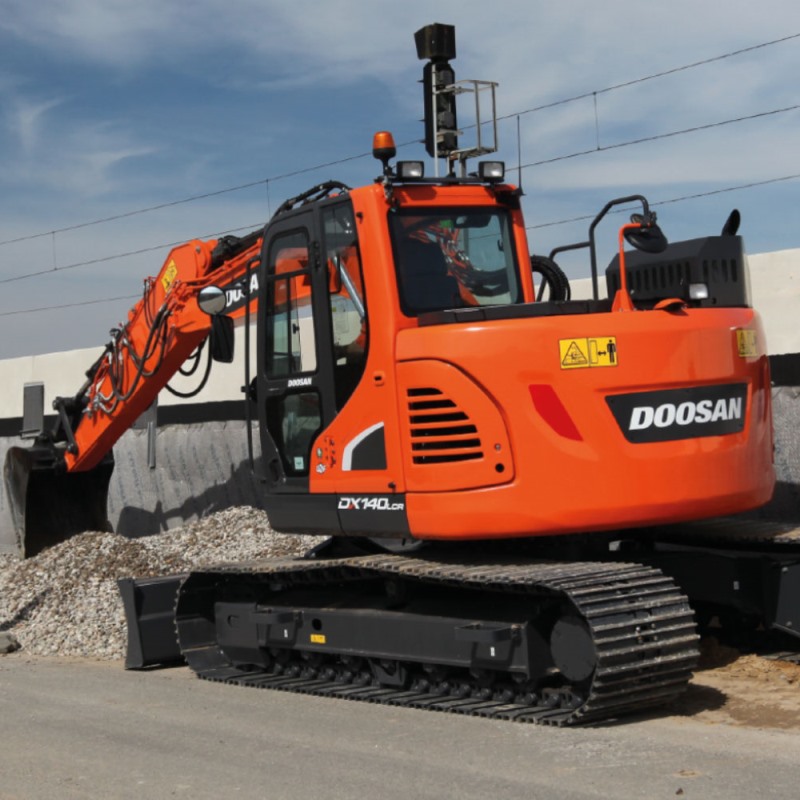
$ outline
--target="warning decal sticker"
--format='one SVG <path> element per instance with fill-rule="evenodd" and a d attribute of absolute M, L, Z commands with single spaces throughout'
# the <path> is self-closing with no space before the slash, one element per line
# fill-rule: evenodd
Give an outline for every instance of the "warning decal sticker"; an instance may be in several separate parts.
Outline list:
<path fill-rule="evenodd" d="M 738 354 L 741 358 L 754 357 L 758 356 L 757 334 L 755 330 L 745 329 L 737 329 L 736 331 Z"/>
<path fill-rule="evenodd" d="M 568 369 L 598 367 L 612 367 L 618 365 L 618 359 L 616 337 L 594 337 L 592 338 L 568 339 L 559 339 L 560 361 L 561 369 Z"/>
<path fill-rule="evenodd" d="M 169 291 L 170 287 L 178 273 L 178 269 L 173 259 L 171 259 L 164 272 L 161 278 L 161 283 L 165 293 Z"/>

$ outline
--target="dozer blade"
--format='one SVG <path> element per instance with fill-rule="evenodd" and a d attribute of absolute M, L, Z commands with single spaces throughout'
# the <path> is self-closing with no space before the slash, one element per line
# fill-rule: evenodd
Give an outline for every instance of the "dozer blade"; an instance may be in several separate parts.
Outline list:
<path fill-rule="evenodd" d="M 4 480 L 11 520 L 10 528 L 5 520 L 0 541 L 4 549 L 18 552 L 21 558 L 33 557 L 44 549 L 85 531 L 110 531 L 107 515 L 107 494 L 114 463 L 111 455 L 89 472 L 67 473 L 57 461 L 49 447 L 35 444 L 32 448 L 13 447 L 8 450 L 4 466 Z"/>

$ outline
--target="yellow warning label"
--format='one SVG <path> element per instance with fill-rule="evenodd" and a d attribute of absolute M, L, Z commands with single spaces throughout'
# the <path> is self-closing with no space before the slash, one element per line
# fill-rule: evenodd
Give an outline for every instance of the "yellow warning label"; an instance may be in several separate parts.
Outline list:
<path fill-rule="evenodd" d="M 567 369 L 597 367 L 610 367 L 618 365 L 618 359 L 616 337 L 600 337 L 559 340 L 561 369 Z"/>
<path fill-rule="evenodd" d="M 587 340 L 560 340 L 561 360 L 562 368 L 586 367 L 589 366 L 587 344 Z"/>
<path fill-rule="evenodd" d="M 178 273 L 178 269 L 174 261 L 172 258 L 166 267 L 162 276 L 161 277 L 161 282 L 165 293 L 168 292 L 170 287 Z"/>
<path fill-rule="evenodd" d="M 326 636 L 323 634 L 310 634 L 310 642 L 317 644 L 326 644 Z"/>
<path fill-rule="evenodd" d="M 758 355 L 757 334 L 755 330 L 741 329 L 736 330 L 738 354 L 741 358 L 754 357 Z"/>

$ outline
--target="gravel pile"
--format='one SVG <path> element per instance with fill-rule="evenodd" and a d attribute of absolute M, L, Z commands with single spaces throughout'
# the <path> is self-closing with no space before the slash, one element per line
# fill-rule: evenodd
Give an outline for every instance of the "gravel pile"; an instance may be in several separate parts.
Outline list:
<path fill-rule="evenodd" d="M 133 540 L 114 534 L 94 532 L 82 533 L 23 562 L 10 555 L 0 555 L 0 633 L 6 632 L 15 638 L 26 652 L 39 655 L 86 656 L 107 659 L 124 659 L 126 643 L 125 618 L 116 583 L 120 577 L 144 577 L 181 572 L 211 563 L 300 554 L 321 541 L 318 537 L 277 534 L 272 530 L 264 513 L 248 507 L 227 510 L 165 533 Z"/>

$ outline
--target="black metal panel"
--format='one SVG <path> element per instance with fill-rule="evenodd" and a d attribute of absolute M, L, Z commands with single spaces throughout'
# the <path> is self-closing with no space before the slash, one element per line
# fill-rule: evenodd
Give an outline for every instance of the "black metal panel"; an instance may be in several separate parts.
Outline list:
<path fill-rule="evenodd" d="M 697 307 L 741 307 L 750 305 L 749 279 L 743 242 L 740 236 L 718 236 L 693 239 L 670 244 L 665 251 L 655 254 L 634 251 L 626 252 L 625 259 L 628 288 L 634 303 L 648 305 L 667 298 L 679 298 Z M 620 286 L 618 254 L 606 270 L 607 295 L 613 298 Z M 707 285 L 709 298 L 693 301 L 689 297 L 689 284 L 702 284 Z"/>
<path fill-rule="evenodd" d="M 385 470 L 387 466 L 384 426 L 380 426 L 356 445 L 353 450 L 351 468 L 353 470 Z"/>
<path fill-rule="evenodd" d="M 19 435 L 22 439 L 36 438 L 44 429 L 44 382 L 26 383 L 23 388 L 23 416 L 22 429 Z"/>
<path fill-rule="evenodd" d="M 186 574 L 165 577 L 136 579 L 128 578 L 118 580 L 118 587 L 122 598 L 126 619 L 128 636 L 125 669 L 138 669 L 155 665 L 163 665 L 184 661 L 178 644 L 175 626 L 175 607 L 178 590 Z"/>
<path fill-rule="evenodd" d="M 218 641 L 225 654 L 238 653 L 238 660 L 246 660 L 249 647 L 289 647 L 309 653 L 329 653 L 364 656 L 381 659 L 398 659 L 460 667 L 501 669 L 529 675 L 528 624 L 467 620 L 458 618 L 371 609 L 350 609 L 262 607 L 244 603 L 216 602 L 215 607 Z"/>
<path fill-rule="evenodd" d="M 600 313 L 605 313 L 611 311 L 611 300 L 583 300 L 502 305 L 440 311 L 420 314 L 418 318 L 420 327 L 453 323 L 474 324 L 485 321 L 532 318 Z"/>
<path fill-rule="evenodd" d="M 295 494 L 271 493 L 264 497 L 264 505 L 273 528 L 283 532 L 333 535 L 342 532 L 337 508 L 339 501 L 338 495 L 313 495 L 302 491 Z"/>
<path fill-rule="evenodd" d="M 339 517 L 341 521 L 341 530 L 349 535 L 361 535 L 393 537 L 406 537 L 410 535 L 406 506 L 405 494 L 360 495 L 340 495 L 337 504 Z"/>
<path fill-rule="evenodd" d="M 800 386 L 800 354 L 796 353 L 773 355 L 769 358 L 770 364 L 771 378 L 773 386 Z"/>
<path fill-rule="evenodd" d="M 768 619 L 768 624 L 773 628 L 779 629 L 796 637 L 800 637 L 800 563 L 769 564 L 769 575 L 767 583 L 774 598 L 773 612 Z"/>
<path fill-rule="evenodd" d="M 655 552 L 646 554 L 636 553 L 635 558 L 656 567 L 672 578 L 688 596 L 692 607 L 710 614 L 734 612 L 739 619 L 750 619 L 761 623 L 766 630 L 777 629 L 796 637 L 800 637 L 800 563 L 797 551 L 777 552 L 755 549 L 740 550 L 709 545 L 685 545 L 660 541 Z M 623 551 L 620 556 L 626 560 L 634 555 Z"/>

